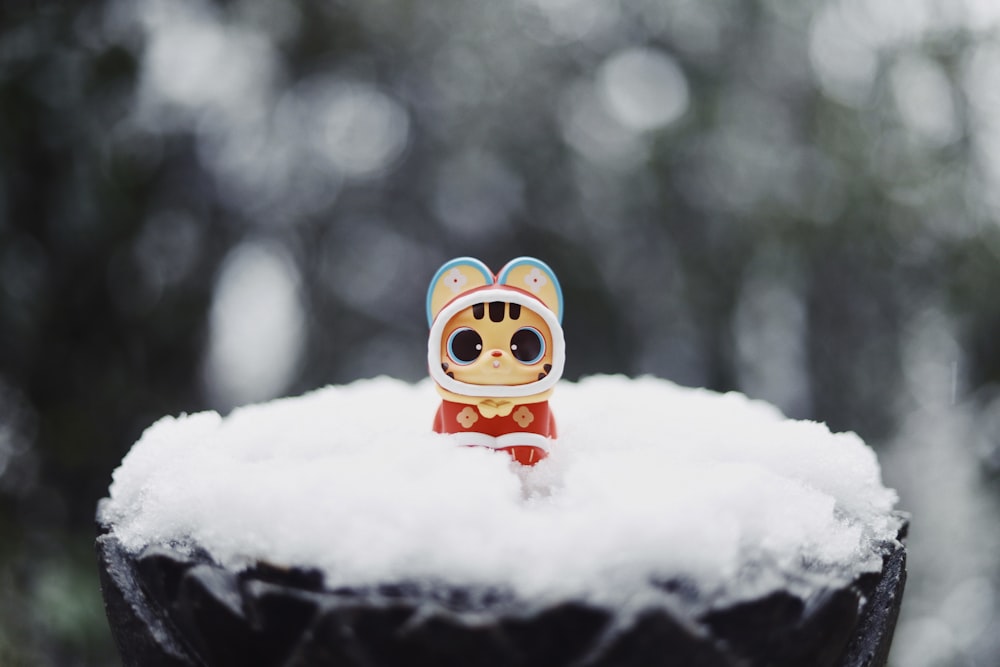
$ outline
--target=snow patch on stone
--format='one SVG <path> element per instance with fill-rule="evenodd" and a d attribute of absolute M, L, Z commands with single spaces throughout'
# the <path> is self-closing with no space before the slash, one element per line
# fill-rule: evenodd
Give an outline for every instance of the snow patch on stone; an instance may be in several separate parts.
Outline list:
<path fill-rule="evenodd" d="M 620 605 L 650 595 L 658 582 L 683 581 L 703 599 L 745 600 L 784 587 L 807 593 L 881 568 L 882 547 L 896 538 L 895 492 L 883 486 L 876 456 L 855 434 L 833 434 L 822 424 L 785 419 L 775 407 L 739 395 L 684 388 L 660 379 L 601 376 L 560 384 L 551 402 L 561 432 L 549 458 L 532 468 L 521 468 L 501 452 L 459 447 L 429 429 L 438 399 L 431 384 L 377 378 L 238 409 L 225 418 L 211 412 L 162 419 L 149 428 L 118 467 L 101 518 L 129 551 L 138 551 L 151 543 L 198 544 L 224 565 L 239 569 L 258 561 L 322 569 L 330 586 L 360 586 L 401 581 L 504 589 L 545 604 L 569 598 Z"/>

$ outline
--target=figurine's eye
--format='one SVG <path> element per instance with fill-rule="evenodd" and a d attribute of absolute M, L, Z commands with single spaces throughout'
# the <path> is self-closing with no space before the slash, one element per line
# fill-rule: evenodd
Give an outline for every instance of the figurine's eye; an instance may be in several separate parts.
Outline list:
<path fill-rule="evenodd" d="M 515 358 L 523 363 L 530 365 L 539 361 L 543 356 L 545 352 L 545 344 L 544 339 L 539 331 L 531 327 L 524 327 L 515 332 L 511 339 L 510 348 L 512 353 Z"/>
<path fill-rule="evenodd" d="M 483 346 L 481 336 L 474 330 L 470 328 L 459 328 L 452 333 L 448 339 L 447 350 L 449 357 L 455 362 L 459 364 L 468 364 L 475 360 L 481 353 Z"/>

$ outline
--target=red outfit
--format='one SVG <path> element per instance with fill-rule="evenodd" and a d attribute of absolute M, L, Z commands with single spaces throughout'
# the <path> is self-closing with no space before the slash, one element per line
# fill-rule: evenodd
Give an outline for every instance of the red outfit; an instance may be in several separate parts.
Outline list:
<path fill-rule="evenodd" d="M 484 446 L 508 452 L 512 458 L 525 465 L 531 465 L 546 457 L 551 439 L 556 437 L 556 426 L 547 401 L 524 404 L 513 404 L 509 401 L 500 403 L 486 399 L 479 406 L 443 400 L 435 416 L 433 430 L 438 433 L 466 435 L 466 439 L 459 437 L 459 444 L 471 446 Z"/>

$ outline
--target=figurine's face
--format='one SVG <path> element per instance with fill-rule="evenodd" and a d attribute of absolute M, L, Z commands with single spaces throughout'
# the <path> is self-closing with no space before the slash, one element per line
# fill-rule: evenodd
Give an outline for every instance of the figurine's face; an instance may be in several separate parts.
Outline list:
<path fill-rule="evenodd" d="M 552 336 L 544 320 L 534 312 L 517 304 L 498 301 L 473 305 L 455 314 L 446 325 L 441 341 L 442 369 L 457 381 L 479 385 L 519 385 L 534 382 L 546 376 L 552 368 Z"/>

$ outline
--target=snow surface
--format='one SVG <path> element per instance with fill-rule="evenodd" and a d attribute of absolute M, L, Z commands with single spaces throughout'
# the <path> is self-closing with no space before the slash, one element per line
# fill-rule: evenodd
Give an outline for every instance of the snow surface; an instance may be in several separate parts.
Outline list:
<path fill-rule="evenodd" d="M 683 388 L 660 379 L 601 376 L 559 385 L 551 402 L 562 436 L 547 461 L 523 469 L 503 454 L 480 448 L 459 448 L 429 429 L 438 399 L 430 381 L 414 385 L 384 377 L 238 409 L 225 419 L 212 412 L 162 419 L 149 428 L 116 470 L 102 517 L 128 550 L 138 551 L 153 543 L 198 544 L 224 565 L 238 569 L 259 560 L 322 569 L 330 586 L 360 586 L 403 581 L 503 588 L 540 603 L 576 598 L 621 605 L 662 594 L 650 582 L 683 581 L 701 602 L 751 598 L 782 586 L 805 593 L 881 568 L 881 546 L 895 539 L 900 522 L 891 514 L 897 495 L 882 485 L 876 455 L 854 434 L 833 434 L 822 424 L 785 419 L 775 407 L 742 396 Z"/>

